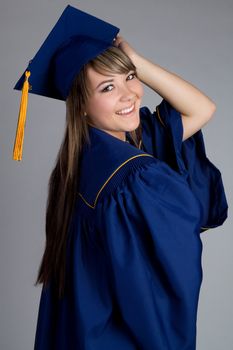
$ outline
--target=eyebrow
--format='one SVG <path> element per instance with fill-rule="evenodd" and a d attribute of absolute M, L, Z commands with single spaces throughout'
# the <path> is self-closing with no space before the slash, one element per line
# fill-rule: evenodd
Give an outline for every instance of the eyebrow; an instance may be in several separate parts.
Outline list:
<path fill-rule="evenodd" d="M 107 80 L 100 82 L 96 88 L 97 90 L 102 84 L 115 81 L 112 79 L 108 79 L 110 80 Z"/>

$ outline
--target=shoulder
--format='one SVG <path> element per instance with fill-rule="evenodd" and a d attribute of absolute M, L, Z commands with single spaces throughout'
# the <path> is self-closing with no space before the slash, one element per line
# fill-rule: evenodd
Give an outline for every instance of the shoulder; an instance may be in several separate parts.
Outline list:
<path fill-rule="evenodd" d="M 94 135 L 91 135 L 91 142 L 90 146 L 85 148 L 80 166 L 80 178 L 78 191 L 78 195 L 81 201 L 90 208 L 95 209 L 97 202 L 108 193 L 114 190 L 127 176 L 134 169 L 138 168 L 144 164 L 148 163 L 155 159 L 152 155 L 141 150 L 128 143 L 122 141 L 99 130 L 95 130 Z"/>
<path fill-rule="evenodd" d="M 151 109 L 147 106 L 142 106 L 140 109 L 140 118 L 143 126 L 148 123 L 152 125 L 157 124 L 161 127 L 166 128 L 168 125 L 168 114 L 171 113 L 172 107 L 164 98 L 161 102 L 152 109 Z"/>
<path fill-rule="evenodd" d="M 130 225 L 141 222 L 155 224 L 156 220 L 163 220 L 165 217 L 177 220 L 181 213 L 185 214 L 188 219 L 199 221 L 201 213 L 199 203 L 192 192 L 184 178 L 176 172 L 165 163 L 152 157 L 151 160 L 147 159 L 144 164 L 136 164 L 122 174 L 120 170 L 116 175 L 105 187 L 97 200 L 94 218 L 99 229 L 103 228 L 107 221 L 119 229 L 119 222 L 125 220 Z"/>
<path fill-rule="evenodd" d="M 148 154 L 139 154 L 136 156 L 131 157 L 118 166 L 109 176 L 102 179 L 102 183 L 95 190 L 87 191 L 84 194 L 80 192 L 77 194 L 84 205 L 93 211 L 99 207 L 106 206 L 106 209 L 113 204 L 115 198 L 119 196 L 130 199 L 133 196 L 138 196 L 143 201 L 147 195 L 155 198 L 162 194 L 165 189 L 170 192 L 173 191 L 172 186 L 181 187 L 183 190 L 187 188 L 187 184 L 182 177 L 165 163 Z M 90 189 L 94 186 L 90 184 Z"/>
<path fill-rule="evenodd" d="M 179 129 L 179 135 L 181 132 L 183 137 L 183 127 L 181 114 L 165 99 L 163 97 L 162 101 L 151 110 L 146 106 L 140 107 L 140 119 L 143 127 L 147 130 L 152 129 L 156 129 L 162 132 L 167 133 L 168 129 L 173 130 Z"/>
<path fill-rule="evenodd" d="M 87 180 L 90 184 L 85 186 L 80 186 L 79 190 L 78 195 L 81 201 L 85 203 L 85 205 L 92 209 L 96 208 L 97 204 L 121 186 L 132 173 L 143 171 L 145 167 L 153 163 L 156 159 L 152 156 L 148 154 L 144 153 L 139 153 L 141 154 L 134 155 L 119 163 L 110 172 L 106 171 L 106 167 L 100 171 L 100 179 L 96 180 L 94 178 Z"/>

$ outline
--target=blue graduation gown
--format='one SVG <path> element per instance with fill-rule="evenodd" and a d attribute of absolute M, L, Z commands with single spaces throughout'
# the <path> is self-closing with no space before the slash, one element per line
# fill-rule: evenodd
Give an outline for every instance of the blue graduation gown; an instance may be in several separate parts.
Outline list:
<path fill-rule="evenodd" d="M 221 174 L 218 168 L 208 159 L 205 149 L 203 134 L 201 129 L 189 138 L 182 142 L 183 132 L 183 127 L 180 113 L 174 109 L 164 98 L 153 113 L 146 107 L 141 107 L 141 120 L 143 127 L 143 142 L 145 151 L 153 155 L 157 158 L 165 162 L 184 177 L 200 203 L 203 217 L 202 219 L 201 232 L 222 225 L 227 217 L 227 213 L 228 207 Z"/>
<path fill-rule="evenodd" d="M 35 349 L 78 350 L 194 350 L 196 346 L 196 323 L 199 293 L 202 280 L 202 269 L 201 262 L 202 244 L 200 236 L 201 228 L 205 225 L 213 227 L 223 223 L 227 215 L 227 204 L 220 172 L 205 156 L 203 139 L 201 131 L 184 142 L 182 151 L 181 117 L 164 99 L 152 114 L 146 106 L 141 108 L 141 120 L 143 128 L 142 149 L 138 149 L 131 144 L 120 140 L 99 129 L 93 127 L 89 128 L 91 144 L 86 144 L 82 153 L 80 178 L 77 194 L 77 199 L 68 237 L 67 254 L 66 292 L 64 298 L 60 300 L 55 299 L 53 282 L 42 289 L 35 341 Z M 198 186 L 203 187 L 204 194 L 198 191 Z M 208 192 L 213 190 L 212 186 L 215 186 L 213 195 Z M 211 203 L 213 197 L 218 203 Z"/>

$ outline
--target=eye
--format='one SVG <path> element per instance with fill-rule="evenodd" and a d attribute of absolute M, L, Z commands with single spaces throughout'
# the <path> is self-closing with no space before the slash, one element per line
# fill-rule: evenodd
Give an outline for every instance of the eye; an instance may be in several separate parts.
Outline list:
<path fill-rule="evenodd" d="M 113 84 L 111 84 L 107 85 L 103 90 L 100 91 L 103 92 L 108 92 L 112 91 L 113 88 Z M 136 72 L 132 72 L 134 73 L 130 73 L 127 77 L 127 80 L 133 80 L 136 76 L 137 78 L 137 76 Z"/>
<path fill-rule="evenodd" d="M 111 84 L 107 86 L 101 91 L 104 92 L 112 91 L 112 88 L 111 90 L 108 88 L 114 86 Z"/>
<path fill-rule="evenodd" d="M 136 73 L 134 72 L 130 74 L 129 74 L 127 78 L 128 80 L 132 80 L 133 79 L 136 77 Z M 130 77 L 131 77 L 131 78 L 130 79 Z"/>

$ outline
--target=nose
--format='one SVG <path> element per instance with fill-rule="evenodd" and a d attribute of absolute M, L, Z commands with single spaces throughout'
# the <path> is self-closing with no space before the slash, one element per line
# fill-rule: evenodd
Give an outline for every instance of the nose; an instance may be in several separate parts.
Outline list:
<path fill-rule="evenodd" d="M 135 99 L 136 93 L 130 89 L 129 88 L 126 84 L 123 84 L 121 88 L 121 95 L 120 100 L 124 102 L 125 101 L 131 101 Z"/>

